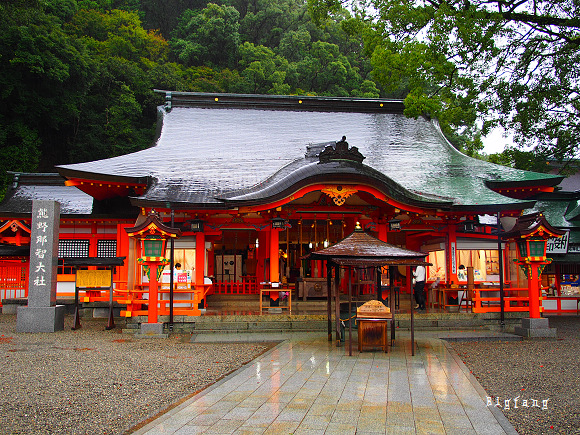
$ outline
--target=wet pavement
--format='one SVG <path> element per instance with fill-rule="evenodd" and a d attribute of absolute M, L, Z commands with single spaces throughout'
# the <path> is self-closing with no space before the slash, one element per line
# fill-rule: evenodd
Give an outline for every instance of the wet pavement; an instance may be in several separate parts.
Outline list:
<path fill-rule="evenodd" d="M 486 406 L 486 393 L 456 355 L 440 337 L 463 338 L 474 334 L 479 337 L 498 335 L 488 331 L 444 332 L 419 331 L 415 333 L 415 356 L 411 356 L 410 333 L 398 332 L 395 344 L 385 353 L 380 350 L 358 352 L 356 342 L 353 346 L 353 356 L 349 356 L 349 345 L 336 347 L 334 342 L 328 342 L 326 334 L 310 333 L 272 335 L 260 334 L 198 334 L 192 342 L 285 340 L 255 360 L 135 432 L 139 434 L 313 434 L 517 434 L 498 408 Z"/>

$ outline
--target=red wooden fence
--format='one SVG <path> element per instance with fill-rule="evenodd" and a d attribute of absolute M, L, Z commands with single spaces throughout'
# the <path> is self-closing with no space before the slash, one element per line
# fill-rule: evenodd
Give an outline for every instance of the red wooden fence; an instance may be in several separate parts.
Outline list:
<path fill-rule="evenodd" d="M 27 272 L 28 264 L 19 264 L 2 262 L 0 265 L 0 306 L 2 306 L 2 299 L 22 298 L 26 298 L 28 289 Z"/>

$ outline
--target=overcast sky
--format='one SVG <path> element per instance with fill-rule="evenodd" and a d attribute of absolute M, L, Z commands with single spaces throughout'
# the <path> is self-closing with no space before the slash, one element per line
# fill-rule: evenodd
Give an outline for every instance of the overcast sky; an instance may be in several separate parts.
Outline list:
<path fill-rule="evenodd" d="M 513 144 L 511 137 L 503 137 L 503 130 L 498 129 L 494 129 L 487 137 L 483 138 L 484 147 L 483 151 L 487 154 L 491 154 L 500 152 L 504 149 L 506 145 L 510 145 Z"/>

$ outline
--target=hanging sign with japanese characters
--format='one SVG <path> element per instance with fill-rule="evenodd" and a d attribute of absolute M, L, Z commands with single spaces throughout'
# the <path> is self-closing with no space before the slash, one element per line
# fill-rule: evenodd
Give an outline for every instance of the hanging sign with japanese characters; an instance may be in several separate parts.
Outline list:
<path fill-rule="evenodd" d="M 568 252 L 569 231 L 566 231 L 562 237 L 549 238 L 547 242 L 546 250 L 546 254 L 564 254 Z"/>
<path fill-rule="evenodd" d="M 58 260 L 58 245 L 60 221 L 60 204 L 55 201 L 34 200 L 33 203 L 31 232 L 28 307 L 44 307 L 55 306 L 56 300 L 57 266 Z"/>

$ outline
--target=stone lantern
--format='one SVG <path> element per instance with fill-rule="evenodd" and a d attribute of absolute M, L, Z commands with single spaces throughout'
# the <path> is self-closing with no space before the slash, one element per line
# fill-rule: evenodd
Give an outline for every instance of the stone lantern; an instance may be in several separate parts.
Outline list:
<path fill-rule="evenodd" d="M 513 261 L 520 266 L 528 279 L 529 319 L 522 319 L 523 335 L 530 336 L 548 336 L 553 333 L 540 332 L 537 331 L 548 329 L 547 319 L 541 319 L 542 308 L 540 304 L 540 276 L 546 265 L 551 263 L 552 259 L 546 257 L 546 247 L 548 238 L 557 238 L 563 236 L 565 232 L 551 226 L 541 212 L 528 215 L 520 216 L 511 230 L 503 234 L 502 238 L 506 240 L 515 240 L 517 247 L 518 258 Z M 530 332 L 532 330 L 537 332 Z"/>

